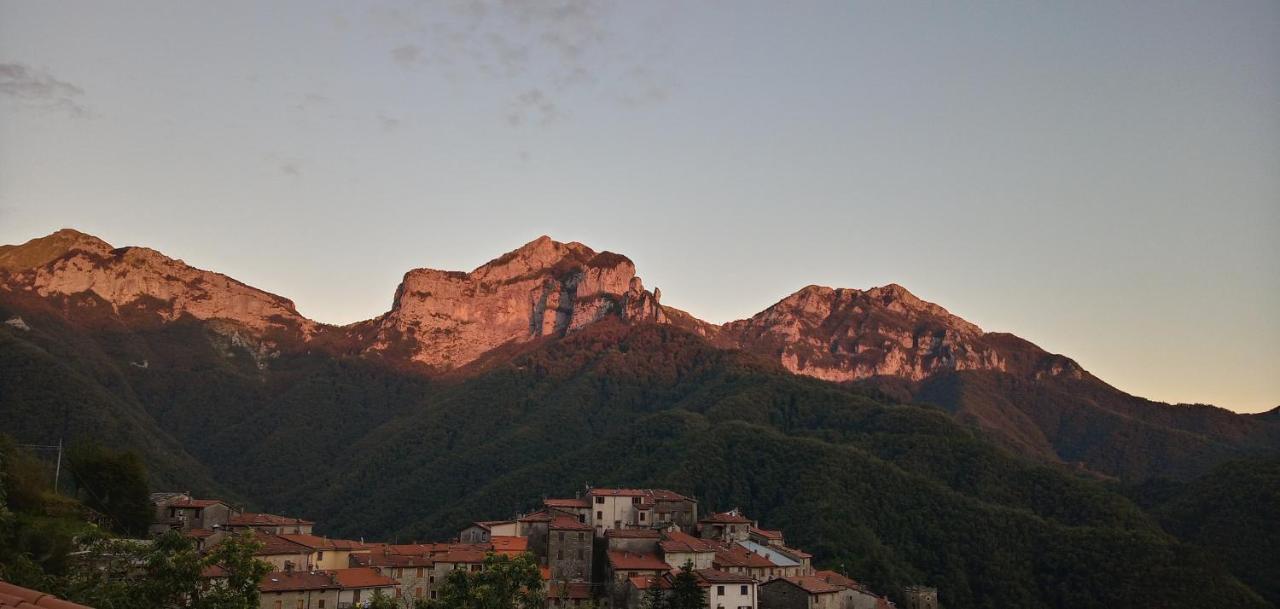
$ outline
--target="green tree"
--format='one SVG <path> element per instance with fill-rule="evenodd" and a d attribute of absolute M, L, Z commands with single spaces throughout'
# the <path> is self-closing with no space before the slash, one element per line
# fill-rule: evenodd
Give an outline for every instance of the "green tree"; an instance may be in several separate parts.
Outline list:
<path fill-rule="evenodd" d="M 673 580 L 672 595 L 669 605 L 669 609 L 706 609 L 708 605 L 706 597 L 699 585 L 697 577 L 693 572 L 693 566 L 691 562 L 687 562 Z"/>
<path fill-rule="evenodd" d="M 145 534 L 153 516 L 149 501 L 149 492 L 146 469 L 141 459 L 136 453 L 129 451 L 116 452 L 95 444 L 76 447 L 69 452 L 67 464 L 75 482 L 78 497 L 85 505 L 107 517 L 108 523 L 114 531 L 125 535 L 140 536 Z"/>
<path fill-rule="evenodd" d="M 641 601 L 641 609 L 668 609 L 669 605 L 666 593 L 664 592 L 659 584 L 660 579 L 655 576 L 652 580 Z"/>
<path fill-rule="evenodd" d="M 455 570 L 448 575 L 441 587 L 438 606 L 442 609 L 540 609 L 545 604 L 545 594 L 540 572 L 533 554 L 525 553 L 514 558 L 489 552 L 485 558 L 481 570 L 473 572 Z"/>

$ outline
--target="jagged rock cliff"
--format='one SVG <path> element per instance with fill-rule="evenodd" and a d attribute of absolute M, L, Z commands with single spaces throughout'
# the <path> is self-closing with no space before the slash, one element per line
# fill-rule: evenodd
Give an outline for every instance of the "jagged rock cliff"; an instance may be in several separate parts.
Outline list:
<path fill-rule="evenodd" d="M 318 324 L 300 315 L 290 300 L 253 288 L 221 274 L 195 268 L 151 249 L 140 247 L 115 248 L 98 238 L 70 229 L 64 229 L 42 238 L 34 239 L 24 244 L 0 248 L 0 290 L 33 294 L 41 297 L 91 295 L 104 301 L 116 311 L 129 307 L 142 307 L 169 322 L 185 315 L 202 320 L 220 320 L 232 322 L 258 334 L 274 331 L 285 331 L 307 336 L 314 332 Z"/>
<path fill-rule="evenodd" d="M 362 326 L 358 339 L 368 341 L 367 352 L 389 354 L 400 353 L 412 360 L 440 370 L 462 366 L 503 345 L 569 333 L 611 315 L 630 321 L 666 321 L 656 295 L 645 290 L 632 262 L 624 256 L 608 252 L 598 253 L 579 243 L 561 243 L 543 236 L 468 273 L 420 268 L 407 272 L 397 292 L 390 312 Z"/>

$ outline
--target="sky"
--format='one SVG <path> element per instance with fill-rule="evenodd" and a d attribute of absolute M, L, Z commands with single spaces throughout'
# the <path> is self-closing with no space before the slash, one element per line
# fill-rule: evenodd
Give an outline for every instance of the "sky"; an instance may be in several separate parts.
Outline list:
<path fill-rule="evenodd" d="M 469 270 L 542 234 L 628 255 L 665 302 L 715 323 L 749 316 L 807 284 L 863 288 L 895 282 L 990 331 L 1009 331 L 1073 358 L 1097 376 L 1130 393 L 1162 401 L 1210 403 L 1248 413 L 1280 404 L 1280 2 L 642 2 L 471 0 L 456 2 L 0 2 L 0 243 L 16 243 L 70 226 L 118 245 L 144 245 L 294 300 L 302 313 L 323 322 L 348 323 L 386 312 L 403 272 L 416 267 Z"/>

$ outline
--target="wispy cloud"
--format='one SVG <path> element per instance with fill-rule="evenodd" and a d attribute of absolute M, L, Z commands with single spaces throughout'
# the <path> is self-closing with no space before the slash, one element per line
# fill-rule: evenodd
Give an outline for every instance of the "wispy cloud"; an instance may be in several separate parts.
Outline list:
<path fill-rule="evenodd" d="M 381 127 L 384 132 L 389 132 L 397 130 L 401 125 L 402 121 L 400 119 L 388 116 L 382 113 L 378 113 L 377 118 Z"/>
<path fill-rule="evenodd" d="M 286 162 L 279 165 L 280 172 L 285 175 L 295 177 L 301 177 L 302 173 L 300 166 L 295 162 Z"/>
<path fill-rule="evenodd" d="M 16 63 L 0 63 L 0 96 L 16 101 L 20 106 L 56 113 L 63 113 L 76 118 L 87 118 L 93 115 L 90 109 L 81 101 L 85 94 L 84 90 L 73 84 L 56 78 L 44 70 L 38 70 L 24 64 Z"/>

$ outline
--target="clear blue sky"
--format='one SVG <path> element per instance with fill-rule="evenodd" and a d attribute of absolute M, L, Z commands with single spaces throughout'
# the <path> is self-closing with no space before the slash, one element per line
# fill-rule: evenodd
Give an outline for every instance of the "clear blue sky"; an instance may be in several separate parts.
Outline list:
<path fill-rule="evenodd" d="M 303 313 L 326 322 L 351 322 L 385 312 L 402 273 L 415 266 L 467 270 L 542 233 L 628 254 L 668 303 L 715 322 L 744 317 L 809 283 L 858 288 L 897 282 L 990 330 L 1011 331 L 1076 360 L 1127 392 L 1168 401 L 1202 401 L 1250 412 L 1280 405 L 1280 2 L 732 2 L 446 2 L 363 4 L 340 2 L 17 2 L 0 0 L 0 243 L 14 243 L 70 225 L 119 245 L 142 244 L 294 299 Z"/>

